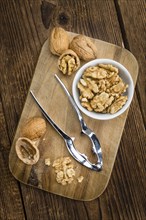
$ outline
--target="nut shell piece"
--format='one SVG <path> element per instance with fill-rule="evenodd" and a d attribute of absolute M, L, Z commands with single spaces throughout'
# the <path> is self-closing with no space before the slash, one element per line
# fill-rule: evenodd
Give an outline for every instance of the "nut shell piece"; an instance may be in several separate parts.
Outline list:
<path fill-rule="evenodd" d="M 36 164 L 38 161 L 40 156 L 39 151 L 36 146 L 32 141 L 27 138 L 24 137 L 20 137 L 16 142 L 15 148 L 16 150 L 17 155 L 21 161 L 22 161 L 26 164 L 31 165 Z"/>
<path fill-rule="evenodd" d="M 69 46 L 69 48 L 73 50 L 78 56 L 81 59 L 85 61 L 87 61 L 97 58 L 97 49 L 93 42 L 87 37 L 83 35 L 78 35 L 74 37 Z"/>
<path fill-rule="evenodd" d="M 79 58 L 75 52 L 69 49 L 67 50 L 59 57 L 58 62 L 58 67 L 60 71 L 64 74 L 70 75 L 76 71 L 80 66 L 80 62 Z"/>
<path fill-rule="evenodd" d="M 54 54 L 60 56 L 64 51 L 68 49 L 69 45 L 69 38 L 68 34 L 63 28 L 59 27 L 54 27 L 56 28 L 53 28 L 51 32 L 49 41 L 50 47 L 50 51 Z"/>
<path fill-rule="evenodd" d="M 33 117 L 29 119 L 28 120 L 23 126 L 20 132 L 22 137 L 25 137 L 31 140 L 35 140 L 42 137 L 46 131 L 46 123 L 44 119 L 40 117 Z"/>

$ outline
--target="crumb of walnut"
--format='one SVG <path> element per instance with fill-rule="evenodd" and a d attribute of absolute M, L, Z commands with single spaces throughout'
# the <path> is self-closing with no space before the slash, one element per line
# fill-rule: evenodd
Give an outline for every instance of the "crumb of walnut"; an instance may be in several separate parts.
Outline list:
<path fill-rule="evenodd" d="M 50 166 L 51 164 L 50 158 L 46 158 L 45 161 L 45 165 Z"/>
<path fill-rule="evenodd" d="M 83 176 L 79 176 L 77 179 L 80 184 L 83 180 L 85 178 Z"/>

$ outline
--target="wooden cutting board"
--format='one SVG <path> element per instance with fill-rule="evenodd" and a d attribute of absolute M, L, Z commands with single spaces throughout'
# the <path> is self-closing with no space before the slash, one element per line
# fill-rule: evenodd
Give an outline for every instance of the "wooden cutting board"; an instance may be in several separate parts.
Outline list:
<path fill-rule="evenodd" d="M 95 199 L 102 194 L 106 187 L 110 178 L 117 152 L 127 115 L 128 110 L 118 118 L 107 121 L 100 121 L 89 118 L 83 114 L 85 121 L 90 128 L 95 132 L 99 139 L 101 144 L 103 155 L 103 170 L 99 173 L 91 170 L 81 165 L 71 157 L 67 149 L 63 140 L 59 135 L 48 122 L 47 125 L 47 131 L 41 140 L 38 147 L 40 152 L 40 159 L 34 166 L 27 165 L 20 161 L 15 152 L 15 145 L 16 141 L 20 136 L 20 128 L 28 118 L 35 116 L 39 116 L 43 117 L 28 91 L 28 94 L 17 129 L 11 149 L 9 157 L 9 166 L 12 173 L 17 180 L 28 185 L 34 186 L 40 189 L 56 194 L 73 199 L 86 201 Z M 75 146 L 81 153 L 85 153 L 91 161 L 95 162 L 95 156 L 92 154 L 90 142 L 87 137 L 80 134 L 80 125 L 78 121 L 77 116 L 70 103 L 67 97 L 58 83 L 54 76 L 55 72 L 60 77 L 70 92 L 75 73 L 71 76 L 65 76 L 60 73 L 57 67 L 57 63 L 58 57 L 51 54 L 49 48 L 48 40 L 47 39 L 42 48 L 37 64 L 32 82 L 30 88 L 53 120 L 71 137 L 75 137 Z M 130 52 L 125 49 L 115 45 L 95 39 L 92 39 L 97 47 L 98 53 L 98 58 L 111 58 L 121 63 L 128 69 L 132 76 L 134 83 L 136 83 L 138 72 L 138 65 L 136 59 Z M 76 177 L 81 175 L 84 176 L 82 183 L 78 183 L 76 179 L 70 184 L 63 186 L 56 182 L 54 168 L 52 166 L 46 166 L 44 162 L 46 158 L 50 158 L 52 164 L 55 159 L 69 155 L 71 158 L 76 170 Z M 75 34 L 73 33 L 69 33 L 72 38 Z"/>

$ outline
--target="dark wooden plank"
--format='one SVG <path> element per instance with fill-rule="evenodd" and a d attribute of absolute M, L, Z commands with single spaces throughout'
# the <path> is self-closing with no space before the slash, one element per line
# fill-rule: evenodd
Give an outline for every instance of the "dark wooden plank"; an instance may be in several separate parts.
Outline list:
<path fill-rule="evenodd" d="M 1 29 L 2 50 L 0 52 L 1 62 L 1 79 L 0 84 L 1 82 L 1 88 L 2 100 L 4 104 L 4 110 L 7 114 L 6 115 L 6 119 L 8 123 L 9 128 L 8 130 L 10 138 L 12 139 L 14 135 L 17 123 L 19 119 L 19 116 L 21 112 L 25 98 L 33 72 L 31 70 L 32 67 L 34 67 L 34 60 L 37 59 L 37 51 L 32 52 L 27 36 L 27 32 L 23 34 L 23 25 L 19 23 L 21 20 L 22 16 L 18 15 L 16 7 L 15 2 L 3 1 L 0 6 L 1 12 L 1 26 L 0 24 Z M 31 41 L 31 45 L 33 45 L 35 41 Z"/>
<path fill-rule="evenodd" d="M 0 38 L 1 43 L 0 58 L 0 88 L 1 96 L 3 104 L 3 109 L 5 113 L 6 122 L 3 115 L 2 106 L 0 110 L 0 164 L 1 168 L 0 177 L 0 219 L 25 219 L 25 211 L 23 206 L 23 199 L 25 200 L 27 195 L 28 194 L 23 194 L 23 198 L 21 196 L 21 191 L 20 184 L 14 179 L 9 170 L 8 164 L 9 158 L 8 156 L 10 147 L 17 125 L 31 80 L 41 45 L 40 40 L 36 40 L 37 35 L 34 26 L 29 29 L 29 18 L 32 22 L 32 16 L 27 17 L 26 13 L 28 13 L 27 9 L 25 9 L 25 6 L 22 1 L 3 1 L 0 5 L 0 30 L 1 35 Z M 37 203 L 41 206 L 41 201 Z M 31 30 L 33 31 L 33 35 L 31 35 Z M 25 4 L 29 3 L 26 0 Z M 33 189 L 34 193 L 36 191 Z M 29 194 L 29 190 L 27 193 Z"/>
<path fill-rule="evenodd" d="M 67 1 L 69 0 L 61 0 L 59 1 L 58 2 L 58 6 L 55 10 L 53 15 L 52 20 L 53 25 L 59 25 L 63 27 L 72 32 L 84 34 L 88 36 L 112 43 L 117 45 L 122 46 L 122 38 L 119 25 L 117 18 L 117 14 L 115 8 L 114 1 L 112 0 L 93 0 L 95 1 L 82 0 L 78 1 L 74 0 Z M 65 20 L 64 22 L 62 21 Z"/>
<path fill-rule="evenodd" d="M 145 129 L 143 123 L 142 117 L 140 111 L 138 100 L 135 94 L 129 113 L 119 148 L 115 164 L 113 171 L 107 190 L 108 198 L 110 202 L 110 210 L 109 215 L 111 212 L 111 219 L 145 219 L 146 213 L 145 209 L 146 199 L 146 187 L 144 179 L 146 167 L 145 162 L 145 156 L 144 151 L 146 142 Z M 101 195 L 100 200 L 104 206 L 105 200 L 104 202 Z"/>
<path fill-rule="evenodd" d="M 5 120 L 3 113 L 2 103 L 0 101 L 0 219 L 25 219 L 25 215 L 24 213 L 22 200 L 18 182 L 14 179 L 9 170 L 8 162 L 10 145 L 9 143 L 9 139 L 7 135 L 6 129 Z"/>
<path fill-rule="evenodd" d="M 142 115 L 144 121 L 145 129 L 146 127 L 146 75 L 145 77 L 146 69 L 145 61 L 146 49 L 146 42 L 145 44 L 146 35 L 145 22 L 146 24 L 145 13 L 145 0 L 129 1 L 117 0 L 119 1 L 115 1 L 119 16 L 119 20 L 122 28 L 123 38 L 125 45 L 125 47 L 131 51 L 134 55 L 138 61 L 139 65 L 139 76 L 138 78 L 136 90 L 139 103 L 141 109 Z"/>
<path fill-rule="evenodd" d="M 25 186 L 27 187 L 23 187 L 23 194 L 28 196 L 26 201 L 25 199 L 25 206 L 27 211 L 27 215 L 28 219 L 59 219 L 63 220 L 74 219 L 79 220 L 77 219 L 82 219 L 83 215 L 85 220 L 89 219 L 88 216 L 88 214 L 86 210 L 86 207 L 83 202 L 72 200 L 55 195 L 54 195 L 50 193 L 49 194 L 43 191 L 36 189 L 35 190 L 31 187 L 29 186 Z M 95 203 L 95 210 L 90 211 L 89 217 L 90 216 L 98 216 L 94 214 L 97 213 L 98 200 Z M 95 218 L 90 218 L 90 219 L 94 219 Z"/>
<path fill-rule="evenodd" d="M 136 95 L 134 101 L 130 110 L 128 119 L 110 182 L 105 192 L 100 198 L 90 202 L 82 202 L 74 201 L 47 193 L 21 184 L 21 187 L 25 210 L 28 219 L 83 219 L 111 219 L 143 219 L 144 215 L 144 184 L 143 170 L 144 162 L 144 140 L 144 128 L 138 101 L 142 96 L 140 87 L 139 85 L 138 100 Z M 1 2 L 0 7 L 0 22 L 2 47 L 0 51 L 0 69 L 2 74 L 0 75 L 1 93 L 2 100 L 8 134 L 6 138 L 10 137 L 10 141 L 12 141 L 28 90 L 33 74 L 41 46 L 46 38 L 48 37 L 49 29 L 45 29 L 41 17 L 41 7 L 42 1 L 34 1 L 30 0 L 20 1 L 10 1 L 6 0 Z M 52 8 L 53 13 L 48 13 L 45 19 L 48 19 L 48 25 L 53 15 L 51 25 L 60 25 L 70 31 L 81 33 L 107 41 L 121 46 L 123 41 L 118 20 L 117 13 L 115 9 L 114 1 L 104 0 L 96 0 L 92 1 L 84 0 L 77 1 L 73 0 L 47 1 L 45 8 L 49 8 L 49 2 L 58 5 Z M 125 23 L 127 33 L 129 33 L 127 42 L 129 43 L 131 51 L 138 46 L 137 39 L 135 48 L 131 43 L 135 38 L 131 38 L 128 29 L 130 18 Z M 8 211 L 12 209 L 10 201 L 5 207 L 3 199 L 0 208 L 5 215 L 4 208 Z M 3 168 L 8 161 L 8 158 L 4 160 L 2 155 L 0 160 Z M 137 11 L 139 6 L 134 2 L 136 10 L 132 8 L 132 12 L 125 13 L 125 21 L 127 14 Z M 1 149 L 9 148 L 3 138 Z M 121 1 L 122 5 L 127 4 L 131 5 L 134 1 Z M 10 179 L 3 180 L 1 177 L 1 182 L 2 188 Z M 138 62 L 143 62 L 143 54 Z M 8 174 L 9 178 L 14 180 L 12 176 Z M 143 51 L 143 44 L 140 50 L 138 51 Z M 2 176 L 7 176 L 5 171 Z M 125 7 L 123 11 L 127 12 Z M 130 15 L 134 17 L 135 13 Z M 137 28 L 136 34 L 139 32 Z M 130 137 L 126 134 L 130 133 Z"/>
<path fill-rule="evenodd" d="M 23 206 L 20 193 L 18 184 L 16 180 L 14 179 L 9 170 L 8 163 L 8 158 L 9 154 L 6 150 L 4 153 L 0 152 L 0 164 L 1 168 L 0 175 L 0 219 L 4 220 L 5 219 L 16 219 L 22 220 L 20 219 L 25 219 L 25 215 L 24 213 Z"/>
<path fill-rule="evenodd" d="M 3 112 L 2 103 L 0 99 L 0 152 L 4 152 L 9 150 L 10 149 L 9 138 L 7 132 L 7 127 Z"/>

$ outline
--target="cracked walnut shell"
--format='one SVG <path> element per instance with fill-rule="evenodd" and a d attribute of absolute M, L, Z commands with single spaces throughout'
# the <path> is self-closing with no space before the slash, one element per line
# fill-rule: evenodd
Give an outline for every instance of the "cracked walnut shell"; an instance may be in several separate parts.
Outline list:
<path fill-rule="evenodd" d="M 51 33 L 50 36 L 50 42 L 49 40 L 50 47 L 50 51 L 54 54 L 60 56 L 64 51 L 68 49 L 69 45 L 69 38 L 68 34 L 63 28 L 59 27 L 54 27 L 56 28 L 53 28 Z"/>
<path fill-rule="evenodd" d="M 76 71 L 80 66 L 80 61 L 77 55 L 74 51 L 68 49 L 68 50 L 65 51 L 59 58 L 58 63 L 58 67 L 60 71 L 64 74 L 70 75 Z"/>
<path fill-rule="evenodd" d="M 32 141 L 27 138 L 24 137 L 20 137 L 16 142 L 15 148 L 16 150 L 17 155 L 21 161 L 22 161 L 26 164 L 31 165 L 36 164 L 38 161 L 40 156 L 39 151 L 36 146 Z"/>
<path fill-rule="evenodd" d="M 97 56 L 97 51 L 96 47 L 92 41 L 91 42 L 90 38 L 83 35 L 78 35 L 74 37 L 69 46 L 69 48 L 73 50 L 78 56 L 81 59 L 85 61 L 88 61 L 96 58 Z"/>

